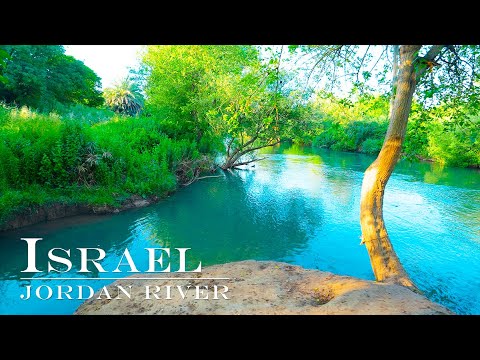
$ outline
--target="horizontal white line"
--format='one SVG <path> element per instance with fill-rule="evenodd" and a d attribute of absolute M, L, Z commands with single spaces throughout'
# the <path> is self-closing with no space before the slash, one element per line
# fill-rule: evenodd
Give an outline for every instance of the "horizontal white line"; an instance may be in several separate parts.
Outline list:
<path fill-rule="evenodd" d="M 126 279 L 133 280 L 137 279 L 138 280 L 230 280 L 230 278 L 203 278 L 205 277 L 197 278 L 188 278 L 184 277 L 180 278 L 162 278 L 142 277 L 138 277 L 110 278 L 105 278 L 107 277 L 101 278 L 64 278 L 60 277 L 56 278 L 43 278 L 37 277 L 39 278 L 20 278 L 20 280 L 122 280 Z"/>

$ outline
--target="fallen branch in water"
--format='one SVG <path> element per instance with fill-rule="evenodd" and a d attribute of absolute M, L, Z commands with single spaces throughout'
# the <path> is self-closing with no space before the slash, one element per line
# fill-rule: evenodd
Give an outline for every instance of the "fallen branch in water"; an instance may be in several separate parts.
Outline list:
<path fill-rule="evenodd" d="M 244 156 L 252 153 L 257 150 L 267 147 L 277 145 L 281 141 L 278 139 L 274 140 L 273 142 L 252 147 L 247 147 L 252 145 L 258 138 L 258 133 L 257 136 L 252 137 L 251 139 L 237 148 L 234 152 L 229 155 L 230 149 L 227 149 L 227 158 L 224 163 L 220 167 L 225 170 L 229 168 L 233 168 L 240 165 L 244 165 L 256 161 L 264 159 L 262 158 L 258 159 L 254 158 L 254 159 L 238 163 L 236 162 Z"/>
<path fill-rule="evenodd" d="M 223 175 L 211 175 L 209 176 L 205 176 L 199 177 L 195 180 L 199 180 L 207 178 L 214 178 L 223 177 Z"/>
<path fill-rule="evenodd" d="M 195 181 L 205 177 L 200 177 L 200 174 L 208 171 L 212 174 L 215 170 L 212 159 L 206 155 L 202 155 L 200 158 L 194 159 L 184 159 L 178 163 L 175 167 L 176 168 L 175 173 L 178 182 L 183 186 L 187 186 L 191 184 Z"/>
<path fill-rule="evenodd" d="M 198 180 L 204 179 L 207 178 L 214 178 L 223 177 L 223 175 L 212 175 L 210 176 L 206 176 L 198 177 L 198 176 L 191 179 L 189 182 L 182 184 L 182 186 L 187 186 Z"/>
<path fill-rule="evenodd" d="M 233 168 L 238 170 L 242 170 L 244 169 L 239 169 L 238 166 L 245 165 L 247 165 L 253 162 L 260 161 L 266 159 L 266 157 L 262 157 L 264 158 L 257 158 L 250 160 L 235 164 L 233 167 Z"/>

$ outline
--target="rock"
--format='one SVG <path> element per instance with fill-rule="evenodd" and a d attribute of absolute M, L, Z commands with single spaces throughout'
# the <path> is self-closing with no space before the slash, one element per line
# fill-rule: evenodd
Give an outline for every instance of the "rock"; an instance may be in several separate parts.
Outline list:
<path fill-rule="evenodd" d="M 150 205 L 150 201 L 143 199 L 139 199 L 141 200 L 134 200 L 133 202 L 134 206 L 138 208 L 143 207 Z"/>
<path fill-rule="evenodd" d="M 101 205 L 99 206 L 93 206 L 91 209 L 93 213 L 99 215 L 103 215 L 108 214 L 113 212 L 114 208 L 114 207 L 107 205 Z"/>
<path fill-rule="evenodd" d="M 451 311 L 400 285 L 378 283 L 316 270 L 310 270 L 284 263 L 268 261 L 242 261 L 202 268 L 202 273 L 188 274 L 191 277 L 209 278 L 213 277 L 230 278 L 230 280 L 204 280 L 200 279 L 188 280 L 135 280 L 135 277 L 149 278 L 168 277 L 187 277 L 187 274 L 147 274 L 135 275 L 115 282 L 107 287 L 112 299 L 97 300 L 98 293 L 84 303 L 76 310 L 75 314 L 226 314 L 453 314 Z M 165 299 L 165 295 L 159 299 L 145 299 L 145 285 L 153 288 L 157 285 L 161 289 L 168 285 L 172 286 L 172 299 Z M 215 284 L 228 286 L 227 300 L 221 296 L 216 300 L 212 298 L 212 288 Z M 209 300 L 194 299 L 195 285 L 208 285 Z M 124 296 L 115 300 L 118 285 L 127 288 L 132 285 L 131 300 Z M 177 284 L 185 289 L 188 284 L 192 286 L 190 295 L 183 300 L 176 289 Z"/>

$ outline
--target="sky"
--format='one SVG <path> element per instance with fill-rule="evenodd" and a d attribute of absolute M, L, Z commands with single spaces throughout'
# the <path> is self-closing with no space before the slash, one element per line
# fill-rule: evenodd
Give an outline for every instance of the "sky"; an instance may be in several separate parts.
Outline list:
<path fill-rule="evenodd" d="M 66 54 L 73 56 L 77 59 L 82 61 L 96 73 L 102 80 L 102 88 L 110 87 L 116 81 L 128 75 L 129 67 L 134 67 L 138 64 L 137 55 L 138 51 L 142 48 L 142 45 L 65 45 Z"/>

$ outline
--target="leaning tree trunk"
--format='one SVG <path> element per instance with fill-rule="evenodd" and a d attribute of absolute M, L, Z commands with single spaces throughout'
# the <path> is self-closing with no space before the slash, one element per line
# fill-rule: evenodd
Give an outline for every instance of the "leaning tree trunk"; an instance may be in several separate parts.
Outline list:
<path fill-rule="evenodd" d="M 383 217 L 383 201 L 385 188 L 389 178 L 400 156 L 401 148 L 405 135 L 407 122 L 416 85 L 416 75 L 414 67 L 414 61 L 420 46 L 401 45 L 400 50 L 400 62 L 395 94 L 389 125 L 383 145 L 377 159 L 366 169 L 363 180 L 361 194 L 361 206 L 360 219 L 362 231 L 362 241 L 366 246 L 374 273 L 377 281 L 385 281 L 397 283 L 415 289 L 417 288 L 407 274 L 395 252 L 388 236 Z"/>
<path fill-rule="evenodd" d="M 393 45 L 393 56 L 392 77 L 392 94 L 390 98 L 389 115 L 389 119 L 391 118 L 394 107 L 394 103 L 396 94 L 397 80 L 398 73 L 399 53 L 399 45 Z"/>

